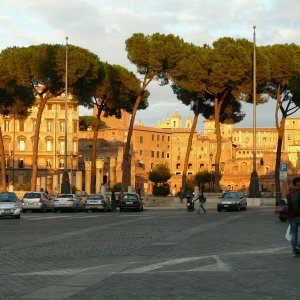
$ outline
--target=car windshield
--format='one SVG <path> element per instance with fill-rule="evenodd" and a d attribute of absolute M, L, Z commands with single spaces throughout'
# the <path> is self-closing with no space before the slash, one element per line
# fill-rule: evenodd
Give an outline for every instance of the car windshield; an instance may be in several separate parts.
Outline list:
<path fill-rule="evenodd" d="M 73 195 L 71 194 L 63 194 L 58 197 L 60 198 L 73 198 Z"/>
<path fill-rule="evenodd" d="M 103 195 L 91 195 L 86 199 L 91 200 L 103 200 L 104 199 Z"/>
<path fill-rule="evenodd" d="M 16 202 L 17 200 L 17 196 L 13 193 L 0 193 L 0 202 Z"/>
<path fill-rule="evenodd" d="M 41 197 L 40 193 L 36 193 L 32 192 L 33 193 L 25 193 L 24 198 L 32 199 L 39 198 Z"/>
<path fill-rule="evenodd" d="M 137 200 L 138 199 L 136 195 L 132 195 L 126 194 L 127 195 L 123 195 L 122 199 L 127 200 Z"/>
<path fill-rule="evenodd" d="M 239 198 L 239 194 L 237 193 L 233 193 L 235 192 L 231 193 L 226 193 L 221 197 L 225 199 L 230 199 Z"/>

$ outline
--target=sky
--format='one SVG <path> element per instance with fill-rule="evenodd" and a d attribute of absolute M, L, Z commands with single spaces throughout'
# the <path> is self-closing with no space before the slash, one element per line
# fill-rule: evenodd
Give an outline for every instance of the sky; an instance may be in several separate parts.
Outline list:
<path fill-rule="evenodd" d="M 211 44 L 221 37 L 245 38 L 253 42 L 253 25 L 256 25 L 256 42 L 258 46 L 263 45 L 282 43 L 300 43 L 300 0 L 163 0 L 108 0 L 0 0 L 1 7 L 0 14 L 0 50 L 14 46 L 26 46 L 44 43 L 65 44 L 65 38 L 69 36 L 69 43 L 88 49 L 98 55 L 102 61 L 106 61 L 111 64 L 119 64 L 136 73 L 138 77 L 142 77 L 136 71 L 136 67 L 128 60 L 124 42 L 135 33 L 139 32 L 150 35 L 154 33 L 173 34 L 195 45 Z M 149 87 L 150 95 L 148 109 L 137 112 L 136 121 L 142 120 L 145 125 L 152 126 L 156 125 L 158 121 L 171 116 L 176 110 L 182 115 L 183 123 L 190 113 L 189 108 L 179 102 L 169 86 L 161 87 L 156 82 L 152 82 Z M 257 107 L 257 127 L 275 127 L 275 100 L 270 100 L 268 104 Z M 234 127 L 253 127 L 253 106 L 248 104 L 243 106 L 243 110 L 246 114 L 245 119 Z M 91 114 L 87 110 L 81 109 L 81 114 Z M 198 128 L 201 132 L 201 117 Z M 294 115 L 300 117 L 300 112 Z"/>

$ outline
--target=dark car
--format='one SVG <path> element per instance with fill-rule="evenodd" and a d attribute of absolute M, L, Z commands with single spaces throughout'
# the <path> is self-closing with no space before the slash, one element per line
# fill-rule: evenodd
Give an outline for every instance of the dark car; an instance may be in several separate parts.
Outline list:
<path fill-rule="evenodd" d="M 143 204 L 142 200 L 137 193 L 124 193 L 121 197 L 118 204 L 120 211 L 121 212 L 128 209 L 129 210 L 143 211 Z"/>
<path fill-rule="evenodd" d="M 275 209 L 275 213 L 282 222 L 286 222 L 287 221 L 288 213 L 288 206 L 285 200 L 283 199 L 281 199 Z"/>
<path fill-rule="evenodd" d="M 246 210 L 247 208 L 247 201 L 245 196 L 242 192 L 238 191 L 227 191 L 229 192 L 224 192 L 220 198 L 219 197 L 219 201 L 217 205 L 217 211 L 219 212 L 223 210 L 235 210 L 239 211 L 242 209 Z"/>

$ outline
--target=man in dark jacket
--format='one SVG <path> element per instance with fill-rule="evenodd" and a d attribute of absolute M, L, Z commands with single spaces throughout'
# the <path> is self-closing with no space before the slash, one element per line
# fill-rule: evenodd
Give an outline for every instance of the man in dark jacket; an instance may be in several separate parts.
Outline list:
<path fill-rule="evenodd" d="M 298 239 L 298 227 L 300 224 L 300 177 L 295 177 L 293 180 L 293 187 L 287 195 L 288 209 L 288 219 L 291 229 L 291 238 L 292 252 L 294 256 L 300 256 L 300 242 Z"/>

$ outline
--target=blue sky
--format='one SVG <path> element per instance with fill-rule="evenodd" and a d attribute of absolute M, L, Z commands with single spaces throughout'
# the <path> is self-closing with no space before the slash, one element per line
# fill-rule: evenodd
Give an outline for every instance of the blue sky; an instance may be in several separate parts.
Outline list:
<path fill-rule="evenodd" d="M 108 1 L 96 0 L 1 0 L 0 23 L 0 50 L 12 46 L 27 46 L 32 44 L 49 43 L 65 43 L 65 37 L 69 36 L 69 43 L 89 49 L 98 55 L 101 60 L 114 64 L 119 64 L 135 72 L 135 66 L 128 61 L 125 49 L 125 40 L 138 31 L 148 35 L 156 32 L 165 33 L 170 33 L 181 36 L 185 41 L 200 45 L 207 43 L 211 43 L 221 37 L 228 36 L 236 38 L 241 37 L 253 41 L 253 25 L 257 26 L 257 45 L 262 45 L 280 43 L 300 43 L 300 0 L 210 0 L 163 0 L 112 0 Z M 140 119 L 147 125 L 155 125 L 157 121 L 169 116 L 178 109 L 184 119 L 189 113 L 188 108 L 179 103 L 169 87 L 159 87 L 155 82 L 150 85 L 150 104 L 147 110 L 137 114 L 136 121 Z M 274 127 L 275 101 L 257 108 L 257 126 Z M 242 108 L 247 115 L 243 122 L 236 126 L 252 127 L 252 105 L 247 105 Z"/>

